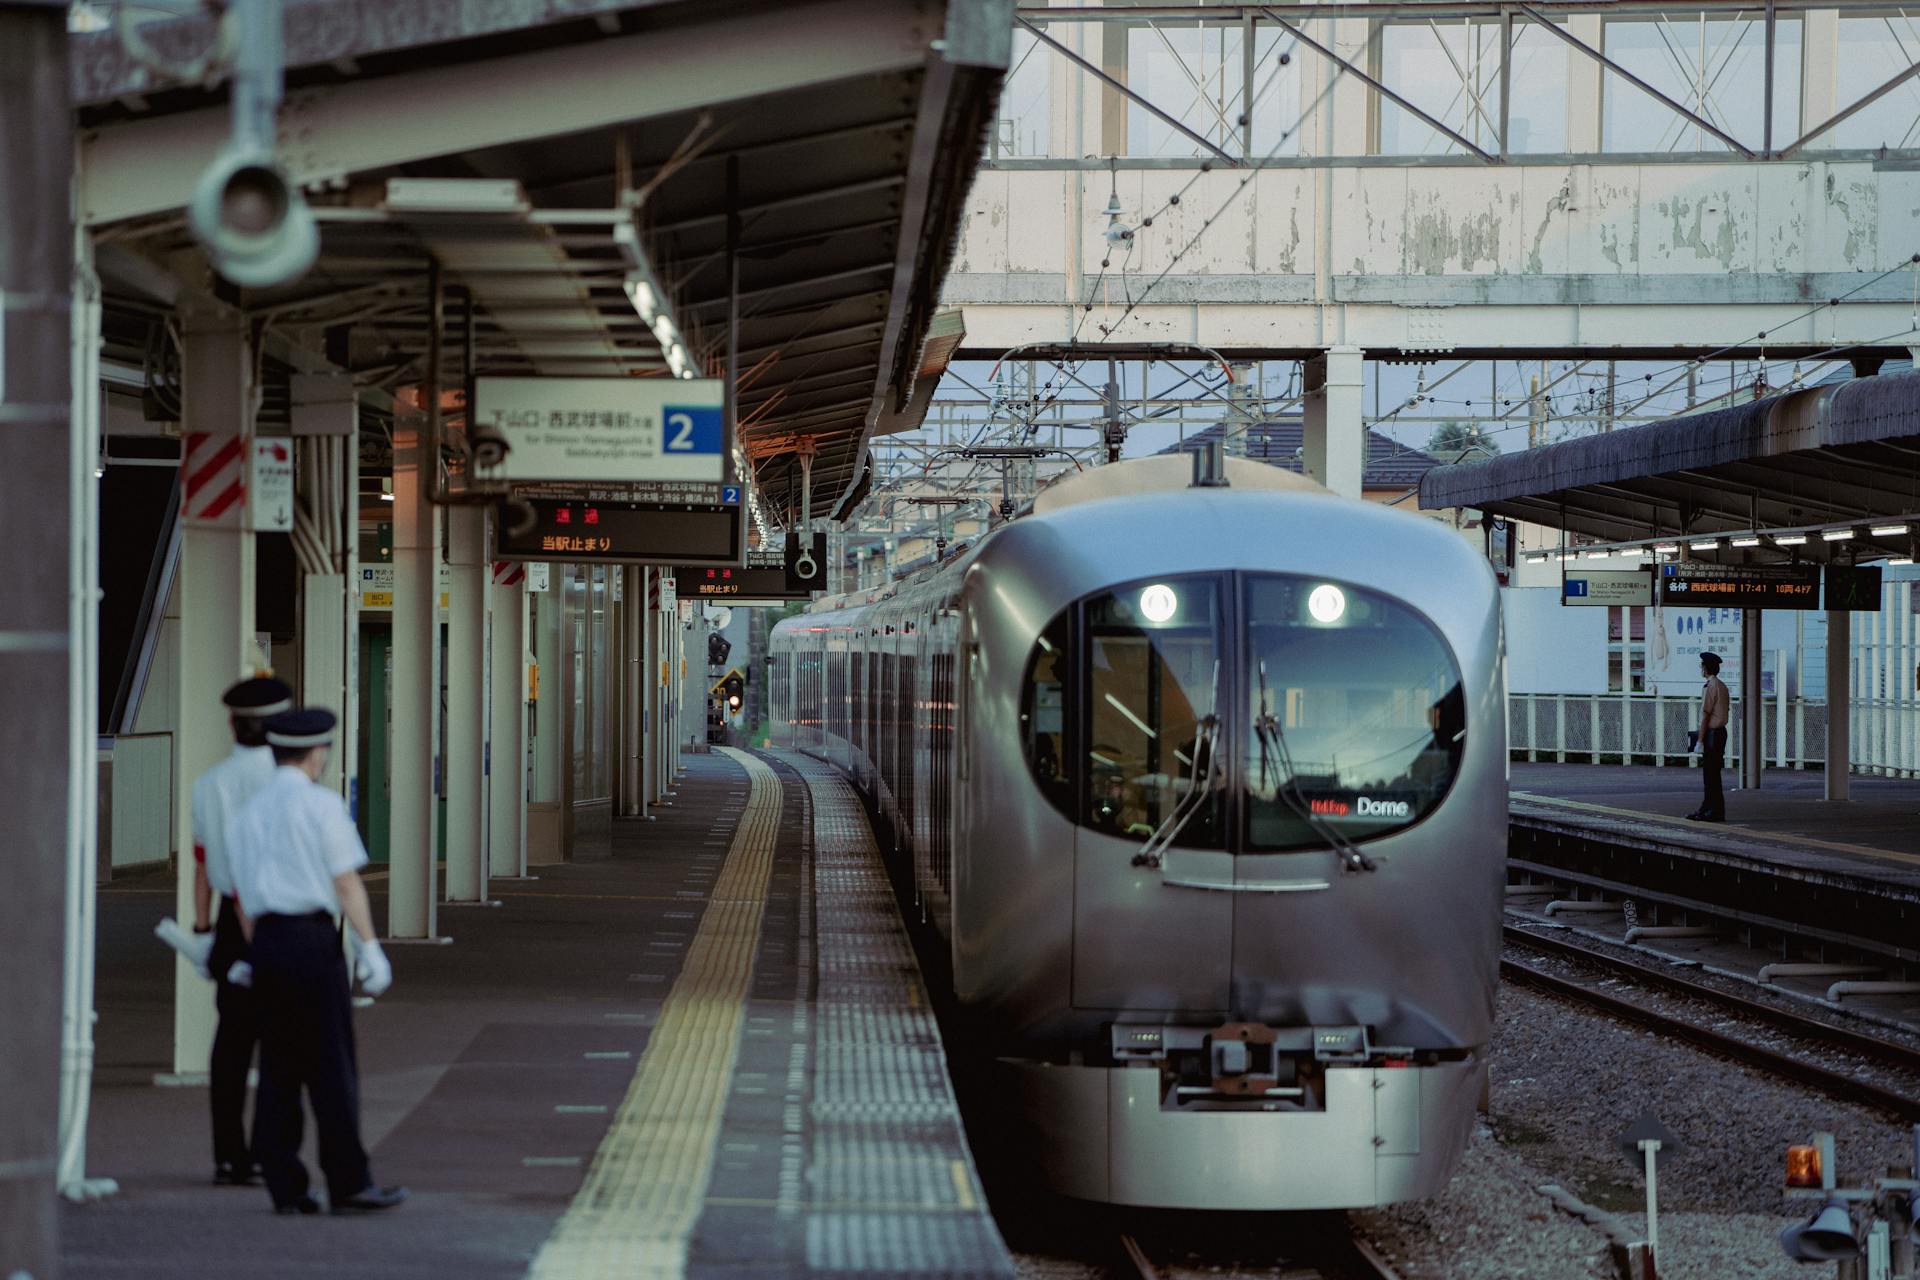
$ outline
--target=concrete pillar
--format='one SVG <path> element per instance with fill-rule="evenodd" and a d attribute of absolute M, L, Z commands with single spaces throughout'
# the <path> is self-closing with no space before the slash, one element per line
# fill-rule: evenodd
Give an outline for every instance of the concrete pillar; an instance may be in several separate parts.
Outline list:
<path fill-rule="evenodd" d="M 76 440 L 71 415 L 70 315 L 74 242 L 68 212 L 72 156 L 65 6 L 0 6 L 0 157 L 5 157 L 6 183 L 0 186 L 0 323 L 7 335 L 0 357 L 0 557 L 8 587 L 0 596 L 0 803 L 7 805 L 7 884 L 0 898 L 0 929 L 12 954 L 0 1039 L 0 1078 L 8 1087 L 0 1112 L 0 1275 L 52 1276 L 58 1264 L 55 1182 L 59 1155 L 63 905 L 74 804 L 72 770 L 82 734 L 91 759 L 93 725 L 71 723 L 69 701 L 75 663 L 73 549 L 86 515 L 75 507 L 75 489 L 93 476 L 75 473 L 75 446 L 95 447 L 94 439 Z"/>
<path fill-rule="evenodd" d="M 341 374 L 338 378 L 296 377 L 293 384 L 294 427 L 300 452 L 298 507 L 329 563 L 327 572 L 302 574 L 299 692 L 302 703 L 324 706 L 340 714 L 340 734 L 320 782 L 356 803 L 353 781 L 357 776 L 358 536 L 358 408 L 351 379 Z"/>
<path fill-rule="evenodd" d="M 1764 765 L 1763 734 L 1765 724 L 1763 686 L 1764 655 L 1761 645 L 1763 610 L 1749 608 L 1741 611 L 1741 634 L 1740 751 L 1739 784 L 1742 789 L 1758 789 L 1761 785 Z"/>
<path fill-rule="evenodd" d="M 1603 131 L 1603 67 L 1590 57 L 1569 48 L 1567 52 L 1566 112 L 1567 122 L 1567 150 L 1573 154 L 1596 154 L 1601 150 Z M 1576 14 L 1564 18 L 1568 33 L 1592 49 L 1601 50 L 1603 37 L 1603 18 L 1598 14 Z M 1609 87 L 1618 92 L 1637 94 L 1636 90 L 1615 79 Z"/>
<path fill-rule="evenodd" d="M 1831 117 L 1840 106 L 1857 98 L 1869 86 L 1860 84 L 1843 93 L 1837 85 L 1842 73 L 1840 51 L 1840 13 L 1834 9 L 1811 9 L 1803 14 L 1802 83 L 1799 126 L 1791 137 L 1780 138 L 1776 129 L 1775 148 L 1784 147 L 1806 130 Z M 1783 77 L 1792 75 L 1789 67 L 1782 72 Z M 1813 146 L 1832 145 L 1816 140 Z"/>
<path fill-rule="evenodd" d="M 438 599 L 439 511 L 427 498 L 437 462 L 427 446 L 425 407 L 395 414 L 394 433 L 392 672 L 389 918 L 388 931 L 392 938 L 422 940 L 436 937 L 437 829 L 436 773 L 441 684 Z"/>
<path fill-rule="evenodd" d="M 488 807 L 487 836 L 489 874 L 495 878 L 525 878 L 527 862 L 525 835 L 527 711 L 524 664 L 526 607 L 525 565 L 502 561 L 493 566 L 491 578 L 489 707 L 486 750 Z"/>
<path fill-rule="evenodd" d="M 621 610 L 622 636 L 620 669 L 619 742 L 620 814 L 630 817 L 641 816 L 644 811 L 641 775 L 644 737 L 644 694 L 643 631 L 647 585 L 644 569 L 628 565 L 620 570 L 624 580 Z"/>
<path fill-rule="evenodd" d="M 491 577 L 486 557 L 486 512 L 478 506 L 458 506 L 448 510 L 448 595 L 446 661 L 447 739 L 444 752 L 445 763 L 447 848 L 446 898 L 449 902 L 476 903 L 485 902 L 487 869 L 485 727 L 488 709 L 488 673 L 491 651 L 486 631 L 486 602 Z"/>
<path fill-rule="evenodd" d="M 1828 611 L 1825 661 L 1827 714 L 1824 799 L 1842 802 L 1850 798 L 1851 614 L 1845 611 Z"/>
<path fill-rule="evenodd" d="M 1362 409 L 1362 379 L 1363 353 L 1359 347 L 1338 346 L 1305 363 L 1303 414 L 1303 463 L 1306 474 L 1341 496 L 1360 498 L 1367 439 Z"/>
<path fill-rule="evenodd" d="M 176 842 L 183 868 L 176 891 L 176 918 L 192 922 L 192 788 L 196 778 L 231 751 L 233 738 L 221 694 L 237 679 L 254 674 L 254 539 L 245 522 L 244 484 L 250 440 L 252 360 L 245 325 L 235 313 L 211 308 L 183 314 L 183 534 L 175 588 L 179 602 L 178 732 L 174 744 Z M 173 1077 L 198 1082 L 207 1072 L 215 1020 L 213 987 L 176 957 Z"/>
<path fill-rule="evenodd" d="M 568 722 L 564 710 L 566 641 L 562 625 L 566 567 L 557 563 L 529 566 L 527 656 L 533 660 L 528 718 L 530 775 L 526 822 L 526 844 L 528 865 L 563 862 L 566 857 L 566 792 L 567 758 L 565 734 Z M 534 588 L 533 575 L 537 569 L 541 574 L 540 589 Z"/>

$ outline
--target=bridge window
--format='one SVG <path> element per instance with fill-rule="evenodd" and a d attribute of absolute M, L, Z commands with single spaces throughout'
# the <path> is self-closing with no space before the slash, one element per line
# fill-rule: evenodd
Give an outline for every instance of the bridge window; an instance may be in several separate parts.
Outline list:
<path fill-rule="evenodd" d="M 1756 152 L 1764 143 L 1766 25 L 1762 8 L 1733 14 L 1678 13 L 1610 19 L 1604 25 L 1605 53 L 1616 63 Z M 1731 150 L 1725 142 L 1610 71 L 1602 77 L 1604 150 L 1608 152 L 1719 152 Z M 1776 17 L 1773 104 L 1773 146 L 1781 148 L 1798 136 L 1803 23 L 1797 18 Z"/>
<path fill-rule="evenodd" d="M 1381 80 L 1401 96 L 1486 152 L 1500 151 L 1501 25 L 1493 20 L 1446 20 L 1382 25 L 1378 63 Z M 1515 23 L 1510 80 L 1508 154 L 1564 153 L 1567 149 L 1567 75 L 1570 50 L 1557 36 L 1533 23 Z M 1378 152 L 1384 155 L 1467 154 L 1463 146 L 1383 95 L 1379 97 Z"/>

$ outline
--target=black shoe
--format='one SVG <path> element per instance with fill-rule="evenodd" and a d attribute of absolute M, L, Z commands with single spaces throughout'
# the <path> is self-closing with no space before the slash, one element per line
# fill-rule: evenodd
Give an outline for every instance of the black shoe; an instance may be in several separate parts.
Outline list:
<path fill-rule="evenodd" d="M 259 1175 L 258 1167 L 250 1165 L 242 1166 L 227 1163 L 221 1163 L 216 1165 L 212 1181 L 215 1186 L 251 1186 L 257 1183 Z"/>
<path fill-rule="evenodd" d="M 305 1195 L 293 1201 L 277 1204 L 273 1207 L 277 1215 L 313 1215 L 320 1212 L 320 1204 L 313 1196 Z"/>
<path fill-rule="evenodd" d="M 1686 820 L 1699 821 L 1707 820 L 1706 815 L 1700 812 L 1696 811 L 1684 815 Z"/>
<path fill-rule="evenodd" d="M 370 1185 L 353 1196 L 334 1202 L 331 1209 L 334 1214 L 345 1214 L 350 1212 L 383 1210 L 396 1207 L 407 1199 L 408 1191 L 404 1186 L 383 1187 L 376 1185 Z"/>

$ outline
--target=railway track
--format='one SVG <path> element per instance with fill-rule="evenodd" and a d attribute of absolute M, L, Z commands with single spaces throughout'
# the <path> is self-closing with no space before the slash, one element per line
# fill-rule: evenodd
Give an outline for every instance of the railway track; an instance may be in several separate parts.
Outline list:
<path fill-rule="evenodd" d="M 1816 1060 L 1776 1049 L 1561 975 L 1506 957 L 1500 967 L 1504 978 L 1576 1002 L 1784 1078 L 1808 1085 L 1836 1098 L 1881 1110 L 1910 1123 L 1920 1120 L 1920 1051 L 1665 972 L 1622 957 L 1507 925 L 1503 932 L 1509 945 L 1611 973 L 1652 990 L 1704 1002 L 1743 1019 L 1778 1030 L 1811 1047 L 1840 1051 L 1883 1068 L 1902 1072 L 1912 1079 L 1900 1088 L 1860 1077 Z"/>
<path fill-rule="evenodd" d="M 1371 1243 L 1350 1230 L 1335 1236 L 1330 1232 L 1327 1239 L 1314 1241 L 1307 1251 L 1307 1259 L 1276 1261 L 1273 1274 L 1283 1280 L 1400 1280 L 1398 1273 Z M 1119 1265 L 1113 1274 L 1137 1280 L 1173 1280 L 1187 1270 L 1174 1264 L 1156 1263 L 1134 1234 L 1122 1232 L 1118 1237 Z M 1207 1274 L 1218 1273 L 1215 1266 Z"/>

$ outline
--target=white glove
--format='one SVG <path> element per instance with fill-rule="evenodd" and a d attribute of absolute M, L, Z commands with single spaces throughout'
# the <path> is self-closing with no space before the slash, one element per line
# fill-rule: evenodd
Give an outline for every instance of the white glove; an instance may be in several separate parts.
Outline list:
<path fill-rule="evenodd" d="M 214 944 L 213 933 L 199 934 L 191 933 L 184 929 L 171 917 L 164 917 L 154 928 L 155 936 L 182 956 L 203 979 L 211 980 L 212 976 L 208 967 L 208 960 Z"/>
<path fill-rule="evenodd" d="M 392 981 L 392 968 L 377 940 L 367 940 L 360 943 L 354 969 L 355 975 L 367 995 L 376 997 L 388 990 Z"/>
<path fill-rule="evenodd" d="M 243 959 L 235 961 L 230 967 L 226 975 L 227 982 L 233 986 L 251 989 L 253 982 L 253 970 L 250 962 Z"/>

